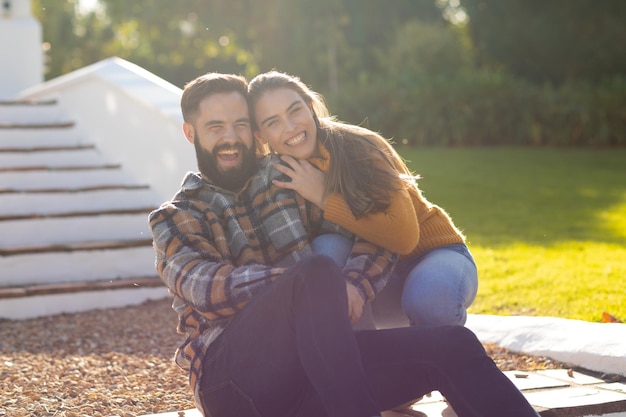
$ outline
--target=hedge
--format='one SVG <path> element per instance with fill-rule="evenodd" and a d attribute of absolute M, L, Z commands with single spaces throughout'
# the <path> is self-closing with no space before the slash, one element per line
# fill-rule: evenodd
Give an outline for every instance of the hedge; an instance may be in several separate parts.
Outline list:
<path fill-rule="evenodd" d="M 486 145 L 581 146 L 626 146 L 626 77 L 610 79 L 600 83 L 572 82 L 558 86 L 533 84 L 501 73 L 485 71 L 473 71 L 451 76 L 412 77 L 404 73 L 395 78 L 370 83 L 366 86 L 344 86 L 344 92 L 336 103 L 339 117 L 357 123 L 364 121 L 368 127 L 399 143 L 410 145 L 465 146 Z"/>

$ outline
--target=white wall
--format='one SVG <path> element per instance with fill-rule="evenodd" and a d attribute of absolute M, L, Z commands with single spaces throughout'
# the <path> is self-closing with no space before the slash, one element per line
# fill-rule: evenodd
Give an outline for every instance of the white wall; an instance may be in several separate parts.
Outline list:
<path fill-rule="evenodd" d="M 3 8 L 0 12 L 0 99 L 10 99 L 21 90 L 43 82 L 43 66 L 42 31 L 40 23 L 30 15 L 30 0 L 12 0 L 8 11 Z"/>
<path fill-rule="evenodd" d="M 94 143 L 103 156 L 113 162 L 121 163 L 124 170 L 140 183 L 149 184 L 156 193 L 157 205 L 170 198 L 178 189 L 186 171 L 197 171 L 194 147 L 186 141 L 182 132 L 182 114 L 180 110 L 180 100 L 182 90 L 149 72 L 125 60 L 114 57 L 99 62 L 42 84 L 25 90 L 18 94 L 18 98 L 31 99 L 57 99 L 66 116 L 77 122 L 77 126 L 86 143 Z"/>

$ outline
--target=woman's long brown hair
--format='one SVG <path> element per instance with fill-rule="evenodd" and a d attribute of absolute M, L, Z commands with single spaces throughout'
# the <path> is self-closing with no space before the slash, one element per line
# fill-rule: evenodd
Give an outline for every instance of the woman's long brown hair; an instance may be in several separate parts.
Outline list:
<path fill-rule="evenodd" d="M 297 77 L 275 71 L 257 75 L 248 85 L 248 99 L 250 110 L 253 114 L 255 106 L 265 92 L 283 88 L 288 88 L 297 92 L 313 111 L 317 129 L 317 140 L 322 142 L 331 155 L 329 168 L 325 177 L 324 194 L 339 193 L 346 201 L 353 215 L 358 218 L 371 213 L 385 211 L 389 205 L 391 193 L 413 185 L 414 179 L 403 160 L 387 140 L 377 133 L 355 125 L 340 122 L 330 115 L 322 96 L 314 92 Z M 252 124 L 254 131 L 259 129 L 253 115 Z"/>

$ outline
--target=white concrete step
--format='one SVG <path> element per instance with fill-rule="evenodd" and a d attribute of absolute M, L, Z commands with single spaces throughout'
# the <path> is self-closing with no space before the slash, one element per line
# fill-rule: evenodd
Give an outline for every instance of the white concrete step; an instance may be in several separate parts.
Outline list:
<path fill-rule="evenodd" d="M 98 187 L 119 185 L 120 186 L 129 186 L 136 185 L 136 181 L 122 170 L 105 169 L 103 170 L 87 170 L 83 171 L 78 174 L 74 171 L 14 171 L 0 172 L 0 190 L 17 190 L 21 191 L 65 188 L 70 190 L 75 189 L 81 189 L 91 187 Z"/>
<path fill-rule="evenodd" d="M 148 212 L 162 202 L 146 184 L 138 184 L 122 170 L 119 163 L 103 156 L 93 144 L 80 133 L 73 120 L 69 120 L 54 100 L 48 103 L 0 102 L 0 318 L 19 319 L 55 314 L 138 304 L 150 299 L 168 297 L 168 292 L 155 272 L 151 235 L 148 225 Z"/>
<path fill-rule="evenodd" d="M 65 128 L 50 128 L 28 129 L 0 129 L 0 150 L 5 149 L 26 149 L 35 147 L 52 146 L 69 146 L 86 143 L 84 139 L 76 127 L 67 127 Z"/>
<path fill-rule="evenodd" d="M 67 118 L 62 109 L 55 101 L 32 102 L 22 101 L 6 102 L 0 102 L 0 123 L 7 122 L 23 124 L 42 123 L 55 123 L 67 121 Z"/>
<path fill-rule="evenodd" d="M 15 216 L 48 216 L 103 212 L 124 210 L 145 209 L 147 219 L 147 213 L 159 205 L 159 199 L 152 189 L 146 188 L 135 188 L 131 187 L 127 189 L 109 189 L 88 191 L 66 192 L 43 192 L 21 193 L 0 193 L 0 218 Z"/>
<path fill-rule="evenodd" d="M 162 299 L 170 297 L 165 286 L 149 287 L 126 288 L 113 290 L 85 291 L 78 293 L 66 293 L 36 296 L 0 299 L 0 319 L 25 319 L 63 313 L 71 313 L 96 309 L 106 309 L 140 304 L 148 300 Z"/>
<path fill-rule="evenodd" d="M 148 212 L 135 214 L 104 215 L 73 217 L 33 219 L 0 222 L 0 255 L 13 253 L 12 248 L 30 246 L 76 244 L 89 242 L 151 239 L 151 234 L 148 223 Z"/>
<path fill-rule="evenodd" d="M 0 287 L 13 287 L 27 285 L 91 281 L 148 276 L 156 276 L 155 261 L 155 254 L 153 249 L 147 241 L 145 246 L 106 250 L 86 250 L 67 252 L 62 251 L 6 256 L 0 256 Z"/>
<path fill-rule="evenodd" d="M 0 167 L 2 171 L 8 171 L 12 169 L 31 168 L 37 168 L 41 169 L 48 168 L 80 168 L 95 167 L 113 164 L 110 160 L 106 159 L 94 149 L 79 149 L 77 150 L 44 151 L 28 152 L 0 152 Z"/>

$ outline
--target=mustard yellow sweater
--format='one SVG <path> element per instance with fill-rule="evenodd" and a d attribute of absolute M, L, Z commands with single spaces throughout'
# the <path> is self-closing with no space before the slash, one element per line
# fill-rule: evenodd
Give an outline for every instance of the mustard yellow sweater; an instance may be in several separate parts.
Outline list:
<path fill-rule="evenodd" d="M 457 243 L 463 243 L 465 239 L 462 233 L 455 225 L 445 210 L 431 203 L 423 197 L 418 187 L 416 186 L 393 193 L 388 209 L 384 212 L 371 213 L 358 219 L 354 217 L 345 200 L 339 193 L 334 193 L 328 196 L 324 209 L 324 218 L 343 227 L 348 230 L 375 244 L 400 254 L 402 260 L 440 246 Z M 319 150 L 321 156 L 309 159 L 311 163 L 324 172 L 328 171 L 330 155 L 324 146 L 320 145 Z"/>

